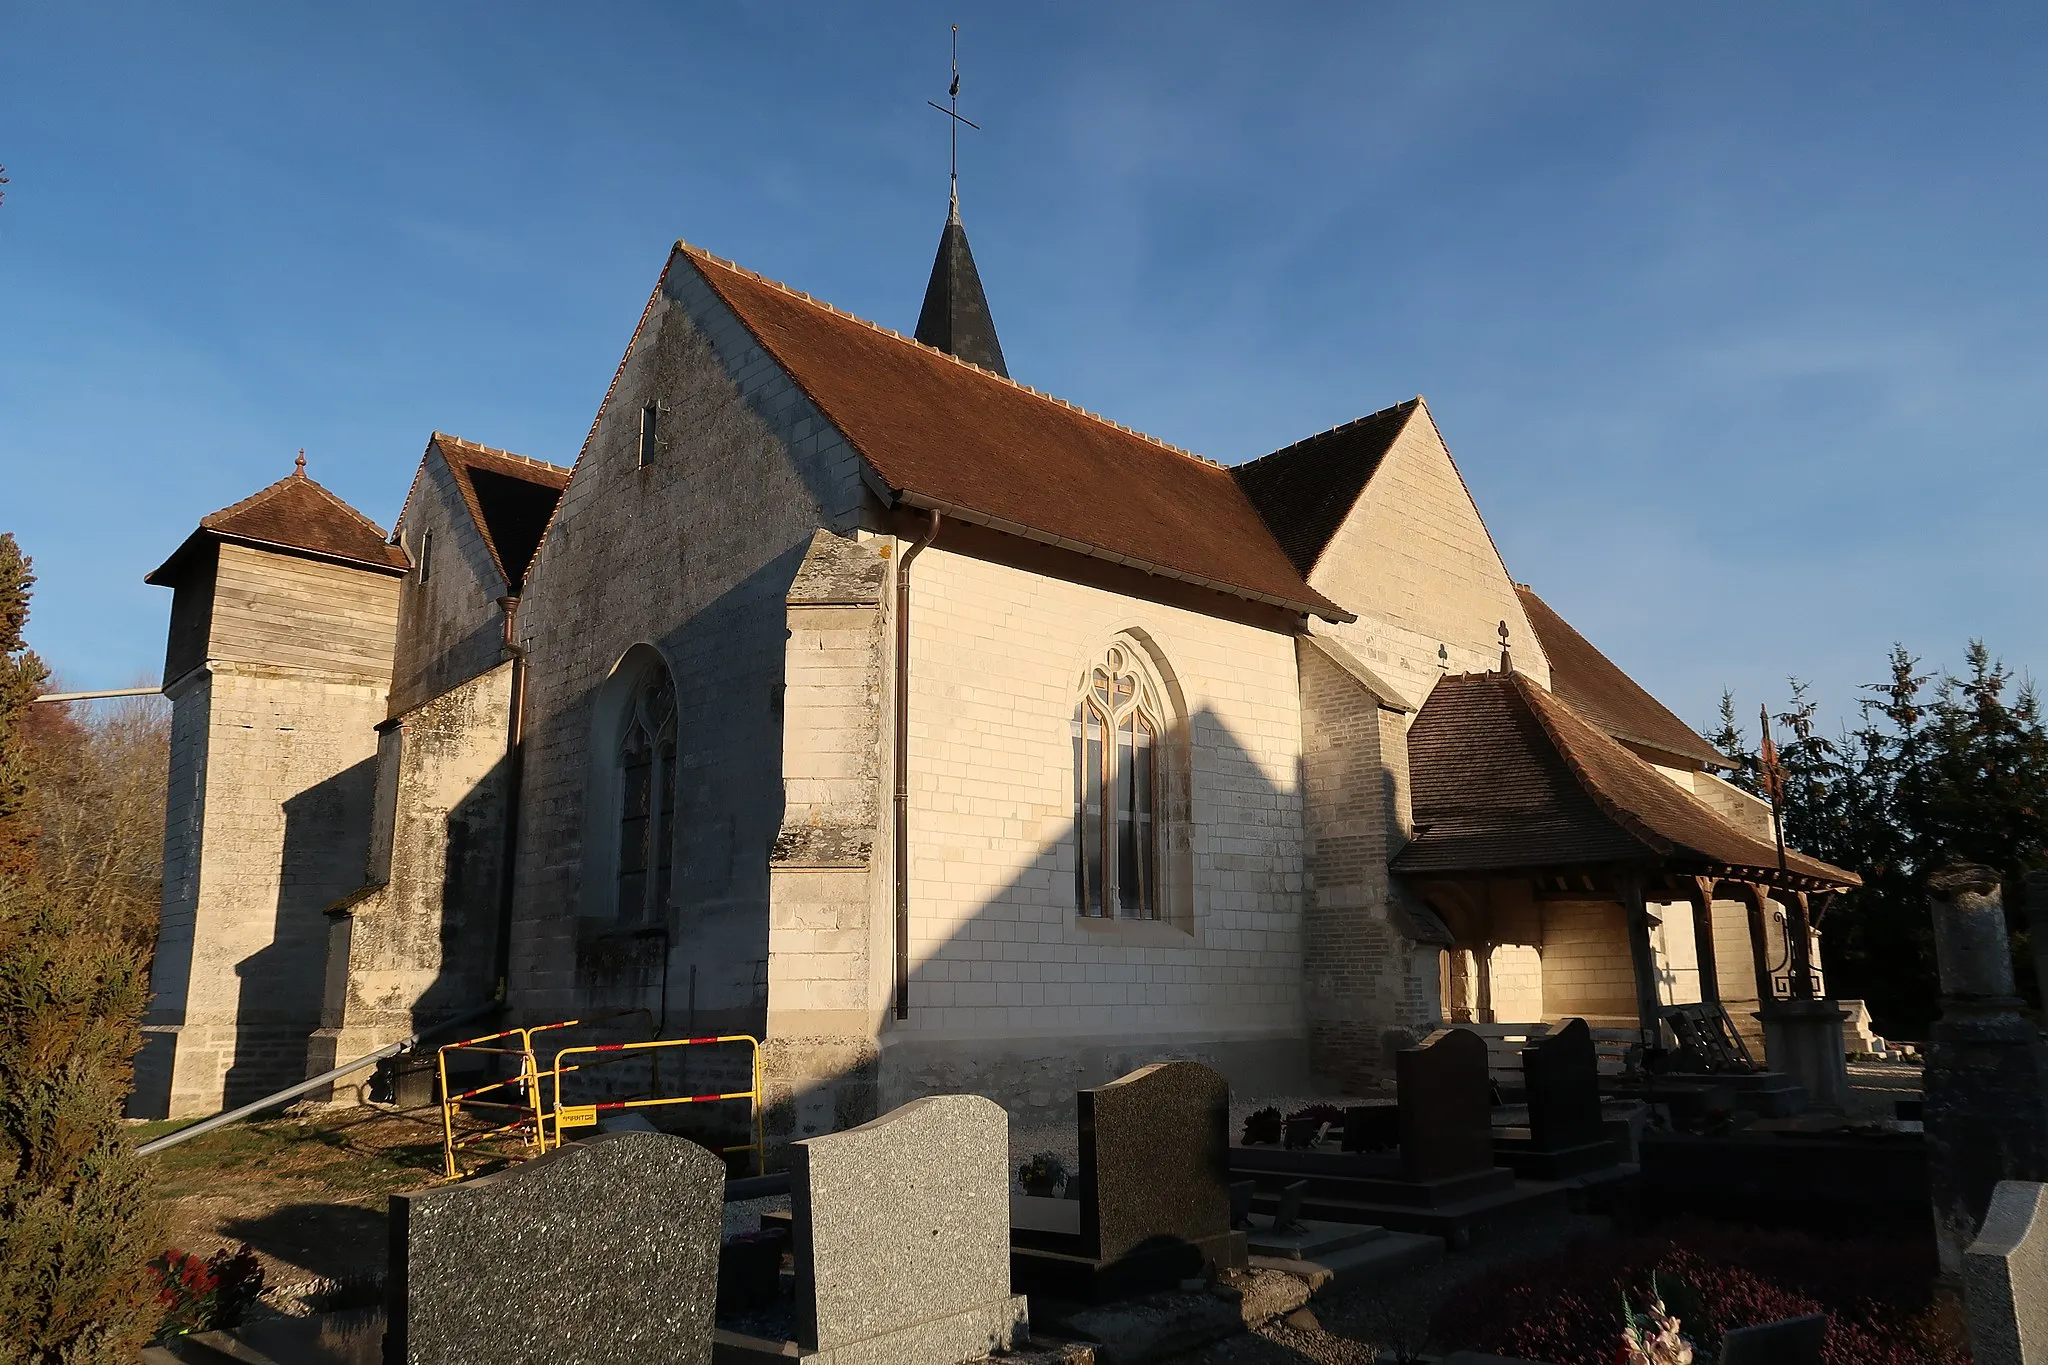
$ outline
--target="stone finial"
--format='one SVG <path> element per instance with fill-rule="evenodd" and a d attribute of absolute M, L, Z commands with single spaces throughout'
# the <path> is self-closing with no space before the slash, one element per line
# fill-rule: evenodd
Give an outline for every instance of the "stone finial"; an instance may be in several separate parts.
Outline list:
<path fill-rule="evenodd" d="M 307 462 L 304 449 L 302 446 L 298 451 L 295 463 L 294 477 L 305 478 Z"/>
<path fill-rule="evenodd" d="M 1960 999 L 1995 999 L 2012 997 L 2016 993 L 2002 902 L 2000 875 L 1991 868 L 1975 864 L 1954 864 L 1931 873 L 1926 882 L 1932 915 L 1942 996 Z"/>
<path fill-rule="evenodd" d="M 1501 645 L 1500 672 L 1509 673 L 1514 672 L 1510 648 L 1510 629 L 1506 621 L 1501 620 L 1497 632 Z"/>

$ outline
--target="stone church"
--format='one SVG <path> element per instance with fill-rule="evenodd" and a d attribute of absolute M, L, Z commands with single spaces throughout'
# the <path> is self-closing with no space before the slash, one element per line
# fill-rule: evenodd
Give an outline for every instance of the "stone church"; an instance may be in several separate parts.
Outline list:
<path fill-rule="evenodd" d="M 175 710 L 163 915 L 135 1113 L 192 1116 L 246 1101 L 502 998 L 502 1021 L 534 1023 L 633 1008 L 663 1037 L 742 1033 L 762 1039 L 772 1130 L 784 1139 L 857 1123 L 922 1093 L 968 1089 L 1049 1117 L 1085 1086 L 1162 1056 L 1208 1060 L 1249 1095 L 1373 1087 L 1390 1074 L 1392 1053 L 1445 1019 L 1500 1023 L 1584 1016 L 1597 1025 L 1654 1030 L 1667 1004 L 1717 1001 L 1759 1047 L 1758 1003 L 1788 993 L 1788 964 L 1812 951 L 1811 911 L 1854 875 L 1775 847 L 1767 808 L 1717 775 L 1728 761 L 1612 663 L 1506 567 L 1424 400 L 1410 399 L 1230 468 L 1012 380 L 954 202 L 913 336 L 904 336 L 685 243 L 674 247 L 572 466 L 432 434 L 390 534 L 317 483 L 304 468 L 204 519 L 148 581 L 174 591 L 163 687 Z"/>

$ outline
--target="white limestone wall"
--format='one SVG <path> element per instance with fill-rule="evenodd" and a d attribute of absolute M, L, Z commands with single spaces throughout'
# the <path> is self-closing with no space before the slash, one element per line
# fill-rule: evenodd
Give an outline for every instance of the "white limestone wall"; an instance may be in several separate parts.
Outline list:
<path fill-rule="evenodd" d="M 1392 444 L 1358 502 L 1308 577 L 1310 584 L 1359 617 L 1350 624 L 1315 623 L 1316 632 L 1332 634 L 1419 707 L 1443 674 L 1495 670 L 1500 662 L 1499 624 L 1507 622 L 1515 668 L 1548 687 L 1548 664 L 1523 611 L 1509 575 L 1471 497 L 1426 408 L 1419 408 Z"/>
<path fill-rule="evenodd" d="M 1255 1054 L 1300 1062 L 1305 1027 L 1302 986 L 1303 823 L 1298 784 L 1302 742 L 1292 638 L 935 549 L 916 561 L 912 597 L 910 790 L 912 1010 L 907 1021 L 890 1021 L 883 1039 L 885 1103 L 962 1082 L 1012 1102 L 1063 1105 L 1068 1082 L 1098 1083 L 1086 1073 L 1157 1055 L 1208 1055 L 1228 1068 Z M 1071 723 L 1081 673 L 1122 632 L 1140 634 L 1155 647 L 1154 670 L 1178 686 L 1190 728 L 1192 771 L 1189 836 L 1192 891 L 1184 923 L 1083 920 L 1075 910 Z"/>

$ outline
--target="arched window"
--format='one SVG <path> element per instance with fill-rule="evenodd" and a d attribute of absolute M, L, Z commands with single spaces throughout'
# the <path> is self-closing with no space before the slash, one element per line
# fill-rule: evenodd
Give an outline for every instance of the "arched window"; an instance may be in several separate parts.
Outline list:
<path fill-rule="evenodd" d="M 1113 644 L 1088 673 L 1073 724 L 1076 825 L 1076 905 L 1082 916 L 1152 919 L 1161 917 L 1159 832 L 1165 723 L 1158 692 L 1127 643 Z"/>
<path fill-rule="evenodd" d="M 619 785 L 616 869 L 617 914 L 621 924 L 665 923 L 671 896 L 674 833 L 676 725 L 674 688 L 665 668 L 649 668 L 633 696 L 616 756 Z"/>

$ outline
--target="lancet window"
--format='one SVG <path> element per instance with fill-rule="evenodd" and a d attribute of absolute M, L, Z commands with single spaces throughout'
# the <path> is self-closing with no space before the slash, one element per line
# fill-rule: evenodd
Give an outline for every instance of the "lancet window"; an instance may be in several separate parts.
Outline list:
<path fill-rule="evenodd" d="M 674 838 L 676 727 L 674 688 L 665 669 L 651 669 L 634 695 L 617 755 L 619 779 L 617 871 L 617 912 L 622 924 L 665 923 L 671 897 Z"/>
<path fill-rule="evenodd" d="M 1158 834 L 1164 723 L 1156 687 L 1141 669 L 1130 645 L 1116 644 L 1089 671 L 1073 722 L 1076 828 L 1076 903 L 1080 914 L 1087 917 L 1152 919 L 1160 916 Z"/>

